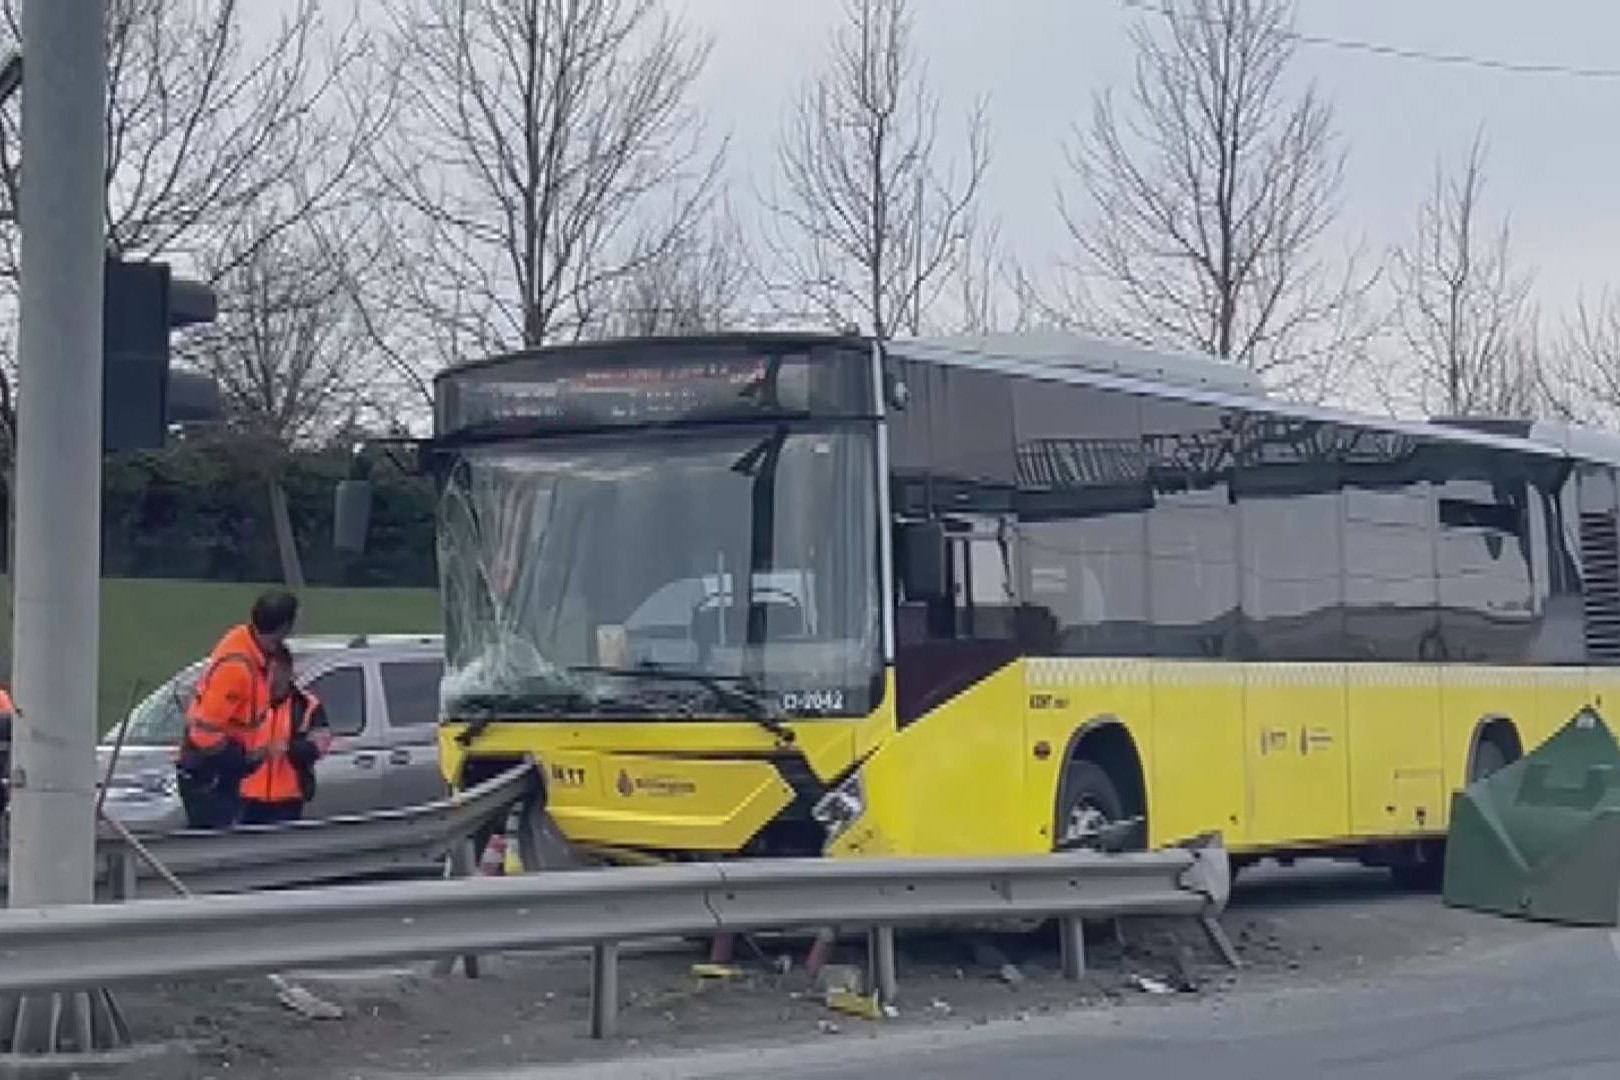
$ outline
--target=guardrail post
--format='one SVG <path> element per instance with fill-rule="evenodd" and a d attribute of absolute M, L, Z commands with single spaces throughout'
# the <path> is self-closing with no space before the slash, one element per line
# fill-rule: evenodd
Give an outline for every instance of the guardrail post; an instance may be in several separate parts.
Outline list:
<path fill-rule="evenodd" d="M 121 845 L 110 849 L 107 854 L 108 878 L 108 895 L 111 902 L 126 902 L 136 900 L 138 891 L 138 862 L 132 851 L 127 846 Z"/>
<path fill-rule="evenodd" d="M 471 838 L 465 838 L 452 845 L 447 856 L 445 874 L 446 878 L 463 878 L 473 876 L 476 872 L 476 860 L 474 842 Z M 444 956 L 436 962 L 433 971 L 436 976 L 444 977 L 453 973 L 457 956 Z M 465 954 L 460 957 L 467 978 L 477 978 L 479 974 L 479 961 L 476 954 Z"/>
<path fill-rule="evenodd" d="M 1062 972 L 1064 978 L 1072 981 L 1084 978 L 1086 970 L 1084 923 L 1080 917 L 1072 916 L 1063 916 L 1058 919 L 1060 941 Z"/>
<path fill-rule="evenodd" d="M 893 926 L 878 926 L 871 929 L 868 936 L 869 962 L 872 985 L 880 1003 L 884 1005 L 894 1004 L 898 997 L 895 933 Z"/>
<path fill-rule="evenodd" d="M 613 1037 L 617 1030 L 619 997 L 618 980 L 618 961 L 619 947 L 617 943 L 596 943 L 592 948 L 591 986 L 590 991 L 590 1034 L 593 1039 L 605 1039 Z"/>
<path fill-rule="evenodd" d="M 1230 968 L 1242 969 L 1242 962 L 1230 939 L 1223 929 L 1214 913 L 1207 911 L 1200 916 L 1200 923 L 1211 945 Z"/>

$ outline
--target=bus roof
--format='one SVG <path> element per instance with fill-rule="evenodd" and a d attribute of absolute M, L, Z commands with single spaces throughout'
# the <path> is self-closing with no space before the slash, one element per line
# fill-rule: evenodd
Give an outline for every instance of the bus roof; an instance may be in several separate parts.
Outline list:
<path fill-rule="evenodd" d="M 917 360 L 949 363 L 954 356 L 965 355 L 1051 365 L 1103 374 L 1122 375 L 1162 384 L 1264 397 L 1265 387 L 1256 374 L 1238 365 L 1197 353 L 1152 349 L 1131 343 L 1066 333 L 1041 332 L 902 339 L 890 342 L 891 350 Z"/>
<path fill-rule="evenodd" d="M 1305 420 L 1313 420 L 1423 439 L 1481 446 L 1545 457 L 1568 458 L 1620 466 L 1620 437 L 1572 425 L 1506 418 L 1471 418 L 1464 420 L 1407 420 L 1268 398 L 1257 378 L 1235 365 L 1211 358 L 1079 335 L 1039 333 L 936 339 L 894 339 L 887 345 L 891 355 L 920 362 L 975 369 L 1066 384 L 1090 386 Z"/>

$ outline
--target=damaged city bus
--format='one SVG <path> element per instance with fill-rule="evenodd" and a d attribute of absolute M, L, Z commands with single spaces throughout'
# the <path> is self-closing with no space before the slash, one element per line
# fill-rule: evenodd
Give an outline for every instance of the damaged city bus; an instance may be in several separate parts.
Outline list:
<path fill-rule="evenodd" d="M 1433 876 L 1453 790 L 1529 750 L 1581 706 L 1620 690 L 1620 567 L 1613 441 L 1534 425 L 1418 423 L 1366 418 L 1271 401 L 1248 374 L 1216 361 L 1058 335 L 877 343 L 852 336 L 732 335 L 549 347 L 453 368 L 437 377 L 436 433 L 422 455 L 440 483 L 439 553 L 447 654 L 441 747 L 446 778 L 463 786 L 530 755 L 544 768 L 543 807 L 569 841 L 633 858 L 747 854 L 954 855 L 1051 851 L 1066 846 L 1160 846 L 1216 831 L 1236 854 L 1329 852 L 1389 865 L 1415 880 Z"/>

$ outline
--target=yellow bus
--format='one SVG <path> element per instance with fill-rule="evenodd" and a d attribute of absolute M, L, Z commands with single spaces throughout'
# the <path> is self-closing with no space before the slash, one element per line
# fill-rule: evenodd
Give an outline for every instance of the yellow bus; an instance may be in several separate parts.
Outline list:
<path fill-rule="evenodd" d="M 447 780 L 467 785 L 530 755 L 543 765 L 543 809 L 571 842 L 628 858 L 751 855 L 962 855 L 1047 852 L 1070 846 L 1158 847 L 1216 831 L 1239 859 L 1311 852 L 1357 857 L 1415 881 L 1433 876 L 1452 791 L 1534 747 L 1580 707 L 1620 692 L 1620 591 L 1615 446 L 1599 435 L 1519 423 L 1421 423 L 1357 416 L 1274 401 L 1245 372 L 1212 360 L 1063 335 L 877 342 L 834 335 L 724 335 L 550 347 L 453 368 L 438 376 L 435 435 L 424 451 L 440 481 L 439 552 L 447 651 L 440 750 Z"/>

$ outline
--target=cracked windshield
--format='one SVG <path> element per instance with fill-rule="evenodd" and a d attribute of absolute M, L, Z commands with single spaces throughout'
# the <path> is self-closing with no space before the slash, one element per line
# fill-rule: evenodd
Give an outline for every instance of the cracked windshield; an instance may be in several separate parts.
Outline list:
<path fill-rule="evenodd" d="M 873 706 L 880 677 L 872 441 L 864 429 L 808 431 L 781 426 L 698 436 L 573 440 L 565 447 L 467 453 L 453 466 L 441 505 L 440 552 L 446 616 L 448 671 L 443 690 L 447 711 L 584 715 L 862 715 Z"/>

